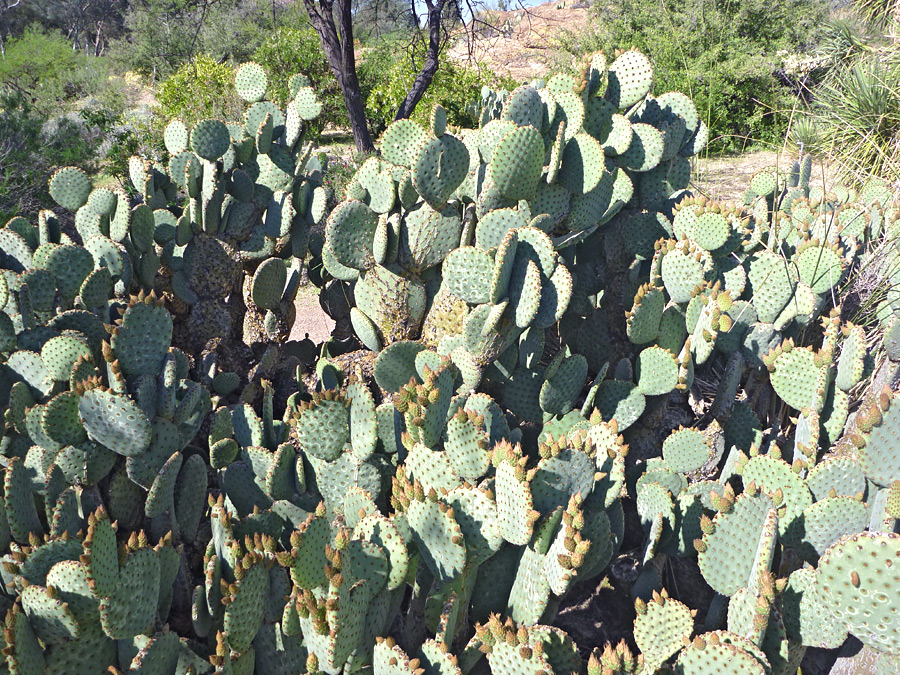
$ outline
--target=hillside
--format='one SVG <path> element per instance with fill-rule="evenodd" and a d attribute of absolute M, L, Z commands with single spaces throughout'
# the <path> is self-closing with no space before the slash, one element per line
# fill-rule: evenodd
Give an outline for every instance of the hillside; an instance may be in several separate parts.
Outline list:
<path fill-rule="evenodd" d="M 555 57 L 554 42 L 563 31 L 575 31 L 587 25 L 590 11 L 586 5 L 572 1 L 562 2 L 552 1 L 537 6 L 518 10 L 485 12 L 479 19 L 480 25 L 476 27 L 474 43 L 462 36 L 449 51 L 448 56 L 455 61 L 483 65 L 500 74 L 508 75 L 520 81 L 541 77 L 547 74 Z"/>

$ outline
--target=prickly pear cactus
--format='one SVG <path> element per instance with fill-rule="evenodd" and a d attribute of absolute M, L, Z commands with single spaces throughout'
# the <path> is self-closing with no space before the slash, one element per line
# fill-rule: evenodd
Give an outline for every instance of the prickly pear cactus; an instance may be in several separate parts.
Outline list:
<path fill-rule="evenodd" d="M 60 206 L 75 213 L 76 238 L 51 211 L 0 227 L 0 465 L 0 574 L 5 584 L 4 668 L 11 673 L 108 672 L 335 675 L 371 669 L 375 675 L 797 673 L 808 647 L 836 649 L 852 634 L 890 670 L 897 658 L 897 556 L 900 480 L 897 452 L 900 311 L 895 286 L 900 207 L 884 181 L 826 191 L 810 184 L 811 159 L 803 156 L 787 174 L 768 168 L 755 175 L 740 207 L 690 195 L 690 159 L 709 134 L 687 96 L 653 91 L 653 64 L 633 50 L 587 57 L 575 70 L 504 93 L 484 92 L 479 130 L 451 129 L 438 105 L 427 127 L 402 119 L 385 130 L 379 156 L 366 159 L 331 212 L 311 146 L 301 146 L 303 125 L 321 111 L 307 79 L 295 75 L 286 111 L 266 101 L 267 75 L 256 63 L 238 68 L 234 88 L 249 106 L 240 124 L 212 120 L 166 127 L 167 165 L 132 160 L 130 174 L 141 204 L 69 167 L 54 174 L 48 190 Z M 296 366 L 313 345 L 289 343 L 297 276 L 308 255 L 323 306 L 342 309 L 335 339 L 323 346 L 313 373 Z M 891 283 L 855 312 L 867 269 L 880 270 Z M 584 612 L 622 612 L 585 632 Z"/>

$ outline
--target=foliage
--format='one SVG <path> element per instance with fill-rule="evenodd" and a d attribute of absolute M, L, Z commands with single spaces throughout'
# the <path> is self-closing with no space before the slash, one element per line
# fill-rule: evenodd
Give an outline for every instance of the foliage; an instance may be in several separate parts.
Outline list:
<path fill-rule="evenodd" d="M 420 45 L 404 53 L 402 44 L 395 40 L 386 43 L 370 54 L 366 55 L 360 67 L 360 73 L 363 80 L 367 119 L 374 132 L 379 134 L 393 121 L 395 113 L 409 91 L 421 66 L 423 51 Z M 432 83 L 415 110 L 412 118 L 426 124 L 434 104 L 440 102 L 447 112 L 449 123 L 459 126 L 476 126 L 478 119 L 471 105 L 483 86 L 513 88 L 516 84 L 509 78 L 499 77 L 484 66 L 472 68 L 456 64 L 448 59 L 443 59 Z"/>
<path fill-rule="evenodd" d="M 239 109 L 238 97 L 234 89 L 234 68 L 226 63 L 220 63 L 206 55 L 198 55 L 160 83 L 157 94 L 159 105 L 159 112 L 163 125 L 172 119 L 178 118 L 189 124 L 193 124 L 200 120 L 208 117 L 233 118 Z"/>
<path fill-rule="evenodd" d="M 364 160 L 329 216 L 322 163 L 302 134 L 322 108 L 301 77 L 284 111 L 266 99 L 268 76 L 257 63 L 240 66 L 234 87 L 248 109 L 238 121 L 171 122 L 164 131 L 167 165 L 131 157 L 128 173 L 140 203 L 69 166 L 54 172 L 47 189 L 61 210 L 10 221 L 0 231 L 0 395 L 3 455 L 0 542 L 6 584 L 3 665 L 12 673 L 148 672 L 157 675 L 329 675 L 367 667 L 375 675 L 746 673 L 795 673 L 809 646 L 836 651 L 851 634 L 885 673 L 900 654 L 897 602 L 900 505 L 900 396 L 884 384 L 900 380 L 900 203 L 885 180 L 827 191 L 813 183 L 810 157 L 755 173 L 740 206 L 690 196 L 690 159 L 704 147 L 709 133 L 690 98 L 675 91 L 652 97 L 653 66 L 635 49 L 611 61 L 595 53 L 570 74 L 515 89 L 478 129 L 449 129 L 444 107 L 433 107 L 426 127 L 410 119 L 391 123 L 382 137 L 381 154 Z M 309 253 L 309 276 L 343 332 L 323 346 L 290 340 L 300 266 Z M 843 319 L 846 280 L 885 262 L 891 271 L 868 330 Z M 613 578 L 617 586 L 600 607 L 607 630 L 582 629 L 567 610 Z M 619 554 L 640 562 L 634 575 L 617 572 Z M 72 211 L 80 245 L 59 220 Z"/>
<path fill-rule="evenodd" d="M 843 170 L 862 182 L 871 176 L 882 176 L 892 180 L 900 180 L 900 138 L 896 132 L 900 127 L 900 59 L 876 52 L 834 70 L 816 91 L 816 102 L 813 113 L 821 138 L 819 147 L 822 152 L 838 161 Z"/>
<path fill-rule="evenodd" d="M 117 114 L 124 109 L 126 96 L 121 78 L 114 76 L 112 63 L 104 57 L 89 56 L 72 50 L 70 43 L 59 34 L 32 27 L 8 43 L 5 56 L 0 58 L 0 88 L 19 93 L 32 109 L 48 117 L 67 112 L 85 99 L 91 99 L 91 105 L 98 105 Z"/>
<path fill-rule="evenodd" d="M 47 199 L 45 186 L 54 166 L 70 164 L 86 168 L 95 157 L 97 141 L 77 116 L 60 116 L 49 119 L 32 107 L 22 94 L 0 91 L 0 221 L 5 222 L 14 215 L 34 216 L 40 208 L 46 208 L 50 203 Z"/>
<path fill-rule="evenodd" d="M 161 79 L 170 75 L 181 66 L 201 54 L 206 54 L 217 60 L 231 60 L 237 62 L 247 59 L 274 30 L 296 15 L 298 8 L 289 3 L 272 2 L 268 0 L 131 0 L 124 16 L 126 35 L 114 45 L 113 52 L 126 69 Z"/>
<path fill-rule="evenodd" d="M 900 4 L 895 0 L 853 0 L 852 3 L 853 8 L 864 20 L 878 29 L 882 30 L 887 33 L 900 28 Z"/>
<path fill-rule="evenodd" d="M 66 85 L 78 66 L 78 55 L 61 35 L 46 32 L 36 27 L 31 27 L 20 37 L 9 42 L 4 56 L 0 60 L 0 86 L 16 91 L 28 99 L 29 105 L 37 105 L 46 112 L 59 106 L 59 101 L 73 96 L 76 92 L 68 91 Z"/>
<path fill-rule="evenodd" d="M 267 37 L 253 54 L 253 60 L 265 67 L 272 75 L 272 98 L 283 106 L 290 100 L 288 81 L 292 73 L 300 73 L 306 76 L 316 90 L 323 107 L 322 113 L 315 122 L 312 131 L 317 133 L 326 124 L 341 127 L 348 125 L 346 109 L 342 92 L 325 58 L 317 33 L 310 26 L 298 27 L 282 27 Z"/>
<path fill-rule="evenodd" d="M 651 0 L 621 0 L 613 4 L 595 4 L 595 16 L 587 33 L 563 35 L 560 47 L 574 55 L 601 48 L 611 55 L 616 48 L 634 45 L 650 54 L 656 65 L 655 92 L 684 91 L 692 97 L 711 129 L 710 152 L 738 151 L 754 142 L 781 143 L 794 93 L 775 77 L 782 64 L 778 51 L 801 52 L 815 44 L 826 6 L 820 2 L 797 2 L 786 0 L 721 3 L 708 0 L 692 0 L 688 3 Z"/>

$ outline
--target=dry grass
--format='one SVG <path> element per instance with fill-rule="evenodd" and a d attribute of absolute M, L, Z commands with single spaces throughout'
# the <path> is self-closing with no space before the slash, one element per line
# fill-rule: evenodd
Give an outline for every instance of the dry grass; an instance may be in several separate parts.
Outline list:
<path fill-rule="evenodd" d="M 777 166 L 783 170 L 788 170 L 796 157 L 792 154 L 769 151 L 755 151 L 736 156 L 726 156 L 710 158 L 697 158 L 691 187 L 702 194 L 716 200 L 740 203 L 753 175 L 760 170 L 772 166 Z M 824 185 L 829 189 L 835 181 L 832 167 L 819 162 L 814 164 L 811 182 Z"/>

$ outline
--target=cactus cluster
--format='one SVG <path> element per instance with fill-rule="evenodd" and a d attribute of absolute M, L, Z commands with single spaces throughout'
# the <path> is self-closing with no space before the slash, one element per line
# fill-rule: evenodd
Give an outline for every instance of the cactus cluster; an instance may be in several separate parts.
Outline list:
<path fill-rule="evenodd" d="M 245 63 L 236 72 L 235 89 L 247 105 L 242 121 L 228 122 L 212 119 L 202 120 L 190 129 L 176 118 L 165 128 L 165 142 L 169 157 L 168 164 L 155 164 L 134 156 L 130 162 L 130 180 L 157 220 L 154 235 L 160 246 L 156 274 L 148 274 L 144 287 L 170 298 L 179 343 L 190 347 L 191 355 L 203 358 L 210 387 L 216 375 L 225 374 L 226 383 L 246 384 L 247 363 L 261 364 L 260 371 L 279 382 L 294 373 L 281 363 L 295 317 L 294 304 L 307 247 L 309 227 L 324 220 L 328 196 L 321 184 L 324 169 L 310 142 L 304 143 L 306 123 L 319 115 L 321 106 L 304 76 L 290 78 L 291 99 L 284 110 L 265 98 L 269 83 L 265 71 L 256 63 Z"/>
<path fill-rule="evenodd" d="M 438 105 L 427 129 L 406 119 L 391 124 L 330 215 L 321 166 L 300 137 L 319 107 L 305 78 L 296 75 L 285 112 L 266 101 L 267 74 L 252 62 L 237 69 L 234 86 L 249 107 L 240 125 L 205 119 L 189 130 L 177 120 L 165 129 L 168 163 L 130 162 L 137 205 L 123 191 L 98 187 L 78 169 L 60 169 L 49 182 L 51 197 L 75 215 L 73 232 L 48 210 L 34 224 L 16 217 L 0 229 L 0 452 L 4 480 L 0 498 L 0 609 L 5 615 L 0 673 L 282 674 L 471 675 L 795 673 L 808 647 L 835 649 L 854 635 L 889 673 L 900 655 L 900 454 L 900 318 L 896 288 L 900 203 L 883 182 L 825 191 L 812 185 L 810 158 L 801 158 L 786 175 L 769 168 L 754 176 L 742 206 L 714 203 L 687 192 L 691 158 L 708 134 L 689 99 L 675 92 L 652 96 L 652 66 L 635 50 L 587 57 L 575 70 L 498 95 L 487 91 L 479 130 L 452 130 Z M 289 338 L 298 273 L 306 262 L 324 306 L 341 308 L 336 337 L 308 373 Z M 618 645 L 579 644 L 561 629 L 571 600 L 613 585 L 635 621 Z M 849 314 L 846 281 L 868 268 L 885 270 L 870 313 Z M 679 590 L 671 575 L 690 568 L 710 601 Z"/>

